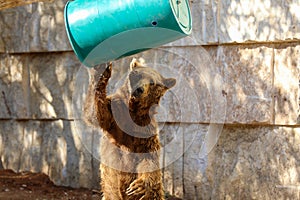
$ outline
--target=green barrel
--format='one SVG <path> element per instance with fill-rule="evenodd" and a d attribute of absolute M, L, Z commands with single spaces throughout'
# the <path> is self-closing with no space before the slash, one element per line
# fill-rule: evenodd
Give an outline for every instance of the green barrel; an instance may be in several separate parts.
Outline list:
<path fill-rule="evenodd" d="M 90 67 L 126 56 L 132 55 L 141 51 L 157 47 L 184 37 L 191 33 L 192 25 L 192 20 L 188 0 L 74 0 L 67 3 L 65 9 L 65 23 L 68 36 L 73 49 L 81 62 Z"/>

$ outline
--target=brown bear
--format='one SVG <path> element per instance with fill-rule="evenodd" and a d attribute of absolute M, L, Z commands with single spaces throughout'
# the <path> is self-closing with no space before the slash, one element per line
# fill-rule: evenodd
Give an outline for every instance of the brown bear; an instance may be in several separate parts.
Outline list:
<path fill-rule="evenodd" d="M 146 66 L 139 60 L 133 59 L 130 65 L 130 71 L 123 85 L 113 95 L 107 95 L 106 90 L 108 83 L 111 76 L 112 64 L 107 64 L 106 68 L 95 85 L 94 94 L 94 110 L 97 121 L 104 132 L 100 148 L 101 164 L 100 168 L 101 174 L 101 187 L 103 194 L 103 199 L 108 200 L 160 200 L 164 199 L 163 187 L 159 161 L 160 147 L 160 143 L 158 133 L 158 126 L 155 120 L 154 116 L 156 112 L 155 109 L 164 93 L 176 84 L 176 80 L 172 78 L 165 78 L 152 68 Z"/>

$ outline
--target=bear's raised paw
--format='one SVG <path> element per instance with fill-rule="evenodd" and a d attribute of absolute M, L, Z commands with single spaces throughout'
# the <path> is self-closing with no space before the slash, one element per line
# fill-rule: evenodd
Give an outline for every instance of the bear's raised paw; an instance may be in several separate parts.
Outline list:
<path fill-rule="evenodd" d="M 112 67 L 112 62 L 109 62 L 107 65 L 107 66 L 102 75 L 103 77 L 104 78 L 109 79 L 111 77 Z"/>

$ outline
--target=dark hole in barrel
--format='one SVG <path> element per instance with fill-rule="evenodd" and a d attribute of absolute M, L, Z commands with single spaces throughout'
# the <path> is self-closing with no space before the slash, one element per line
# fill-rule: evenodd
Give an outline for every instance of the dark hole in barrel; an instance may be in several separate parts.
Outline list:
<path fill-rule="evenodd" d="M 157 24 L 157 21 L 152 21 L 152 26 L 157 26 L 158 22 Z"/>

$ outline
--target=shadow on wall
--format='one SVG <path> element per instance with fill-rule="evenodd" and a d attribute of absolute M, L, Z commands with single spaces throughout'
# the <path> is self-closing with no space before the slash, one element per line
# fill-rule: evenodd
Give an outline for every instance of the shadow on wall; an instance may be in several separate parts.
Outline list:
<path fill-rule="evenodd" d="M 35 3 L 28 5 L 0 11 L 0 27 L 6 27 L 1 29 L 0 40 L 0 51 L 3 52 L 18 53 L 22 52 L 26 53 L 31 52 L 70 51 L 71 49 L 65 29 L 64 20 L 64 8 L 67 0 L 56 0 L 51 3 Z"/>
<path fill-rule="evenodd" d="M 1 133 L 1 158 L 3 167 L 13 169 L 16 171 L 24 171 L 28 170 L 36 172 L 43 172 L 49 175 L 56 184 L 64 185 L 92 187 L 97 180 L 98 171 L 97 162 L 90 162 L 93 158 L 82 146 L 74 130 L 74 120 L 72 116 L 72 105 L 73 79 L 80 65 L 73 53 L 39 53 L 37 54 L 15 55 L 3 57 L 4 63 L 9 64 L 8 60 L 18 60 L 18 70 L 27 72 L 21 74 L 26 76 L 21 76 L 19 81 L 10 80 L 10 77 L 18 76 L 18 73 L 13 74 L 11 70 L 4 71 L 1 81 L 1 89 L 6 95 L 10 103 L 7 107 L 12 116 L 6 116 L 1 124 L 3 127 Z M 2 65 L 0 69 L 14 69 L 14 66 Z M 13 92 L 13 84 L 18 89 Z M 14 94 L 21 99 L 14 99 Z M 8 90 L 13 94 L 6 93 Z M 82 165 L 83 161 L 87 165 Z"/>
<path fill-rule="evenodd" d="M 50 54 L 49 56 L 45 54 L 41 57 L 41 55 L 32 56 L 31 63 L 36 63 L 38 64 L 30 66 L 31 78 L 30 77 L 32 95 L 31 93 L 32 101 L 38 104 L 31 104 L 31 109 L 36 116 L 33 118 L 51 120 L 43 126 L 39 126 L 43 129 L 38 133 L 43 133 L 42 140 L 42 153 L 43 163 L 42 168 L 48 166 L 47 172 L 53 180 L 62 181 L 61 185 L 69 185 L 77 187 L 79 186 L 92 187 L 94 182 L 98 180 L 98 167 L 94 169 L 95 165 L 97 166 L 97 161 L 93 162 L 93 158 L 82 145 L 74 127 L 74 121 L 72 107 L 72 95 L 74 91 L 74 77 L 80 65 L 72 53 L 64 53 L 60 54 Z M 56 120 L 51 121 L 52 117 Z M 42 67 L 38 63 L 42 63 Z M 39 122 L 43 124 L 44 122 Z"/>

